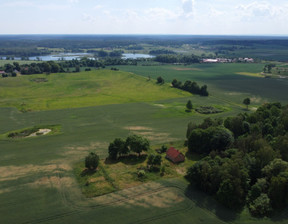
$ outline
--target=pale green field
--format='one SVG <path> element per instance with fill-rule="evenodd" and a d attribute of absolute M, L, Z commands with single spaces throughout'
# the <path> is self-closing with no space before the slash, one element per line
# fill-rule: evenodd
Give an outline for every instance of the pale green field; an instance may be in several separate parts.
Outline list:
<path fill-rule="evenodd" d="M 15 107 L 21 110 L 30 111 L 49 110 L 69 108 L 93 106 L 111 104 L 118 104 L 136 102 L 143 102 L 191 96 L 191 94 L 175 89 L 171 88 L 168 84 L 159 86 L 153 79 L 149 81 L 145 78 L 137 75 L 119 71 L 101 70 L 95 70 L 90 72 L 72 73 L 44 75 L 23 76 L 14 78 L 9 78 L 1 79 L 0 86 L 0 107 Z M 41 78 L 46 79 L 46 82 L 37 82 L 35 80 Z"/>

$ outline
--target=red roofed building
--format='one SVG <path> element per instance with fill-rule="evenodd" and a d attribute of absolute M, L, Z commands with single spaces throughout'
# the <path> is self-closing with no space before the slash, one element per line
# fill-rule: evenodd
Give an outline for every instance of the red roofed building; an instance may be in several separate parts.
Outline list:
<path fill-rule="evenodd" d="M 174 163 L 178 163 L 186 161 L 185 160 L 185 156 L 180 152 L 174 148 L 172 147 L 170 147 L 166 152 L 166 158 L 170 160 Z"/>

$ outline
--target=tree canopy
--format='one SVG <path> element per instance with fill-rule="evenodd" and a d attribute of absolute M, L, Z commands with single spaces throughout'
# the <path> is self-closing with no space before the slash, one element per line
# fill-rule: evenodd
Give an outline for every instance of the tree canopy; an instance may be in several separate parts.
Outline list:
<path fill-rule="evenodd" d="M 256 112 L 248 114 L 240 114 L 234 117 L 229 117 L 224 120 L 224 123 L 216 120 L 206 119 L 200 124 L 189 123 L 187 131 L 188 147 L 190 151 L 208 155 L 190 167 L 187 172 L 187 178 L 192 184 L 211 195 L 224 205 L 230 208 L 240 208 L 246 204 L 253 216 L 266 216 L 272 213 L 275 209 L 279 210 L 287 207 L 288 203 L 288 151 L 287 140 L 288 132 L 286 120 L 288 117 L 288 106 L 283 106 L 279 103 L 267 103 L 258 108 Z"/>

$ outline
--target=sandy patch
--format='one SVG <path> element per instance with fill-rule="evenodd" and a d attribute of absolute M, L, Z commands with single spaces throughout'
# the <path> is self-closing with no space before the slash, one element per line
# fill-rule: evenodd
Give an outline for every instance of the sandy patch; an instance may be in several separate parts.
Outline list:
<path fill-rule="evenodd" d="M 184 167 L 177 167 L 176 170 L 177 173 L 181 175 L 185 175 L 186 173 L 186 168 Z"/>
<path fill-rule="evenodd" d="M 154 104 L 154 106 L 161 107 L 161 108 L 165 108 L 165 105 L 161 104 Z"/>
<path fill-rule="evenodd" d="M 33 133 L 26 137 L 31 137 L 41 135 L 46 135 L 52 131 L 51 129 L 39 129 L 38 131 Z"/>
<path fill-rule="evenodd" d="M 174 67 L 171 69 L 178 71 L 202 71 L 202 69 L 196 68 L 184 68 L 178 67 Z"/>
<path fill-rule="evenodd" d="M 128 127 L 124 127 L 124 129 L 132 131 L 149 131 L 154 130 L 152 128 L 141 126 L 126 126 Z"/>

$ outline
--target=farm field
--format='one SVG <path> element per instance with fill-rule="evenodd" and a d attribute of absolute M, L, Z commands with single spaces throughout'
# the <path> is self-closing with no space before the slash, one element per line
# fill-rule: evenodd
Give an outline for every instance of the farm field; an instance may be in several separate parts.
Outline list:
<path fill-rule="evenodd" d="M 250 74 L 257 74 L 262 72 L 265 64 L 248 64 L 244 63 L 222 64 L 197 64 L 189 66 L 177 65 L 147 66 L 117 66 L 122 70 L 132 72 L 146 77 L 150 76 L 155 79 L 159 76 L 163 77 L 165 81 L 171 83 L 174 78 L 185 83 L 186 80 L 193 80 L 198 82 L 202 85 L 205 84 L 208 86 L 208 90 L 212 97 L 221 98 L 235 103 L 239 101 L 240 105 L 245 97 L 250 97 L 253 103 L 258 105 L 268 101 L 274 101 L 287 102 L 287 95 L 288 81 L 283 79 L 267 79 L 259 77 L 254 77 Z M 251 75 L 247 77 L 247 73 Z"/>
<path fill-rule="evenodd" d="M 42 223 L 180 223 L 259 223 L 270 224 L 276 222 L 282 224 L 287 222 L 288 215 L 287 211 L 272 219 L 252 219 L 246 210 L 240 213 L 225 209 L 212 198 L 188 186 L 187 182 L 181 177 L 150 182 L 98 197 L 88 199 L 84 197 L 73 173 L 73 167 L 82 161 L 90 151 L 94 151 L 104 160 L 107 156 L 107 148 L 110 142 L 117 137 L 126 137 L 130 134 L 139 134 L 147 137 L 152 145 L 185 141 L 186 128 L 189 121 L 201 122 L 205 118 L 209 116 L 213 118 L 230 116 L 247 111 L 242 103 L 244 96 L 253 98 L 251 108 L 264 102 L 278 100 L 287 103 L 287 81 L 260 78 L 234 74 L 238 72 L 258 73 L 264 65 L 224 65 L 168 66 L 135 66 L 131 67 L 119 66 L 120 70 L 126 70 L 137 75 L 121 71 L 102 70 L 75 74 L 34 75 L 0 80 L 0 134 L 35 126 L 56 125 L 60 128 L 60 134 L 39 136 L 29 138 L 0 140 L 0 223 L 21 223 L 25 224 Z M 175 78 L 182 81 L 195 80 L 201 84 L 207 84 L 211 97 L 195 96 L 172 88 L 168 85 L 158 86 L 154 79 L 161 75 L 168 82 Z M 205 115 L 194 112 L 186 113 L 185 106 L 188 99 L 192 100 L 194 107 L 203 106 L 213 106 L 222 108 L 224 112 L 212 115 Z M 147 81 L 149 74 L 154 80 Z M 31 112 L 22 113 L 22 109 Z M 49 81 L 42 82 L 43 78 Z M 266 87 L 272 85 L 271 89 Z"/>

